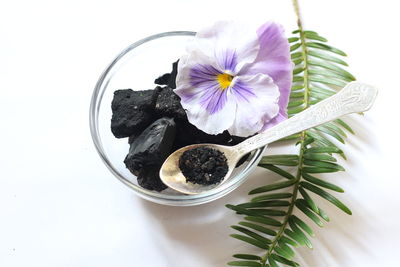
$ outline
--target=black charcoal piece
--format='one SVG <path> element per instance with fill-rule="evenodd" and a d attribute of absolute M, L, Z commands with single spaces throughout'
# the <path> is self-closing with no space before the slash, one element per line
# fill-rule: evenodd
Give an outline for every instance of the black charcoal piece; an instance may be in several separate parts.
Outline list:
<path fill-rule="evenodd" d="M 171 73 L 166 73 L 164 74 L 156 79 L 155 79 L 154 83 L 158 85 L 168 85 L 171 77 Z"/>
<path fill-rule="evenodd" d="M 228 145 L 231 138 L 230 134 L 226 131 L 220 134 L 216 135 L 211 135 L 204 132 L 200 130 L 196 127 L 188 122 L 186 118 L 186 120 L 177 120 L 177 130 L 175 142 L 174 144 L 174 148 L 177 149 L 187 145 L 193 144 L 206 143 L 211 143 L 224 145 Z"/>
<path fill-rule="evenodd" d="M 114 97 L 112 103 L 112 109 L 111 130 L 115 137 L 120 138 L 127 137 L 141 132 L 151 123 L 153 119 L 155 103 L 158 95 L 158 90 L 152 90 L 134 91 L 130 89 L 124 89 L 122 90 L 118 90 L 114 92 Z"/>
<path fill-rule="evenodd" d="M 170 87 L 174 89 L 176 88 L 176 84 L 177 70 L 179 60 L 173 63 L 173 67 L 170 78 L 168 85 Z"/>
<path fill-rule="evenodd" d="M 186 118 L 186 113 L 182 106 L 180 102 L 180 97 L 174 93 L 173 89 L 167 86 L 162 88 L 158 88 L 159 92 L 155 106 L 155 111 L 158 116 L 167 116 L 183 120 Z"/>
<path fill-rule="evenodd" d="M 128 144 L 132 144 L 134 141 L 138 136 L 139 135 L 141 134 L 133 134 L 129 136 L 128 140 Z"/>
<path fill-rule="evenodd" d="M 139 173 L 137 179 L 138 183 L 140 186 L 149 190 L 154 190 L 159 192 L 167 188 L 167 187 L 161 180 L 159 176 L 159 174 L 160 166 L 146 166 L 146 168 L 143 168 Z"/>
<path fill-rule="evenodd" d="M 177 69 L 178 61 L 177 61 L 172 64 L 172 66 L 173 68 L 171 73 L 167 73 L 161 76 L 154 81 L 155 84 L 162 85 L 166 85 L 173 89 L 177 88 L 176 87 L 176 83 Z"/>
<path fill-rule="evenodd" d="M 185 151 L 181 156 L 179 160 L 179 167 L 188 182 L 199 184 L 207 185 L 219 183 L 225 176 L 227 174 L 228 170 L 227 160 L 223 152 L 207 147 L 198 147 Z"/>
<path fill-rule="evenodd" d="M 134 141 L 131 145 L 129 152 L 124 161 L 127 168 L 135 175 L 139 175 L 140 171 L 150 166 L 161 166 L 164 161 L 171 152 L 172 145 L 175 138 L 175 123 L 173 119 L 169 118 L 161 118 L 156 121 L 146 128 Z"/>

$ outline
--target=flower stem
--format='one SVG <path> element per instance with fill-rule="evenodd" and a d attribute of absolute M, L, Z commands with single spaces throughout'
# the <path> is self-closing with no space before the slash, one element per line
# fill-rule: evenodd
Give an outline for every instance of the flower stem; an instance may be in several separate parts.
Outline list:
<path fill-rule="evenodd" d="M 299 6 L 298 1 L 299 0 L 293 0 L 292 2 L 293 2 L 294 9 L 297 19 L 297 23 L 300 30 L 302 27 L 302 23 L 301 19 Z"/>

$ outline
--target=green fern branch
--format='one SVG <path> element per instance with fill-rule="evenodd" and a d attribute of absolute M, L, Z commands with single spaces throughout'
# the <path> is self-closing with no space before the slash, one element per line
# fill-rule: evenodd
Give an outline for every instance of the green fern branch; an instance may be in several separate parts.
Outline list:
<path fill-rule="evenodd" d="M 249 192 L 250 195 L 257 195 L 248 202 L 237 205 L 226 205 L 231 209 L 244 216 L 244 220 L 231 227 L 240 233 L 230 236 L 247 243 L 260 249 L 259 255 L 247 254 L 237 254 L 233 255 L 237 260 L 229 262 L 228 265 L 239 266 L 275 267 L 281 264 L 289 266 L 300 266 L 293 259 L 295 255 L 295 248 L 301 246 L 313 247 L 309 238 L 314 236 L 312 228 L 302 219 L 293 214 L 295 210 L 299 210 L 311 221 L 321 227 L 324 221 L 329 222 L 329 217 L 314 199 L 316 195 L 327 200 L 348 214 L 352 214 L 350 209 L 327 190 L 343 193 L 343 189 L 318 177 L 319 174 L 344 171 L 343 167 L 337 163 L 336 155 L 346 158 L 344 152 L 336 145 L 334 140 L 344 143 L 348 133 L 354 133 L 350 126 L 341 119 L 292 135 L 284 140 L 294 140 L 299 147 L 299 154 L 265 156 L 260 162 L 259 166 L 274 172 L 285 180 L 257 188 Z M 347 83 L 356 79 L 343 67 L 348 65 L 342 58 L 347 55 L 341 50 L 327 44 L 327 39 L 312 31 L 304 31 L 299 18 L 299 29 L 293 32 L 294 36 L 290 38 L 292 59 L 295 64 L 292 89 L 288 109 L 289 117 L 294 115 L 332 95 Z M 288 172 L 287 167 L 295 167 L 294 173 Z"/>

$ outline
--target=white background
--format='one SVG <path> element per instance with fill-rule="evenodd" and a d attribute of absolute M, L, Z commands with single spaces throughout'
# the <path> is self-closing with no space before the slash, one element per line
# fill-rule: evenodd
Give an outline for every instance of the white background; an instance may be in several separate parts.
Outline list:
<path fill-rule="evenodd" d="M 136 40 L 159 32 L 175 30 L 196 30 L 214 20 L 238 18 L 258 23 L 273 19 L 283 24 L 288 32 L 295 29 L 295 18 L 290 1 L 215 1 L 210 0 L 194 1 L 173 0 L 163 1 L 88 1 L 1 0 L 0 8 L 0 266 L 59 267 L 76 266 L 117 267 L 140 266 L 195 267 L 224 266 L 234 252 L 248 252 L 248 247 L 228 237 L 231 232 L 229 225 L 239 222 L 239 218 L 223 206 L 227 203 L 239 203 L 246 199 L 246 193 L 257 185 L 272 182 L 278 177 L 259 168 L 242 187 L 222 199 L 205 205 L 185 208 L 161 206 L 140 199 L 111 175 L 96 153 L 89 134 L 88 111 L 92 89 L 102 71 L 118 52 Z M 347 216 L 321 200 L 321 204 L 331 216 L 331 222 L 322 229 L 315 229 L 314 250 L 299 248 L 297 259 L 304 266 L 345 267 L 400 266 L 398 255 L 400 186 L 397 128 L 399 121 L 399 34 L 399 8 L 395 6 L 396 1 L 331 1 L 306 0 L 299 2 L 305 27 L 327 37 L 331 43 L 347 52 L 351 70 L 359 80 L 375 85 L 381 90 L 374 108 L 363 116 L 350 116 L 346 120 L 354 126 L 357 135 L 349 138 L 346 150 L 349 160 L 343 163 L 348 172 L 326 177 L 347 190 L 340 198 L 353 209 L 353 216 Z M 275 146 L 268 153 L 285 153 L 286 148 Z"/>

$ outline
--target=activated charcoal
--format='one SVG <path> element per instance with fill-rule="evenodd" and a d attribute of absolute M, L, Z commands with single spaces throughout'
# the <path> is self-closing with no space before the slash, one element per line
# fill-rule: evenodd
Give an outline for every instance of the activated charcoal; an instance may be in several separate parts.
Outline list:
<path fill-rule="evenodd" d="M 171 73 L 166 73 L 164 74 L 156 79 L 155 79 L 154 83 L 160 85 L 168 85 L 171 77 Z"/>
<path fill-rule="evenodd" d="M 186 119 L 186 113 L 182 106 L 180 102 L 180 97 L 174 93 L 173 89 L 167 86 L 163 88 L 159 87 L 159 93 L 156 102 L 155 107 L 155 111 L 158 116 L 166 116 L 171 117 L 182 120 Z"/>
<path fill-rule="evenodd" d="M 168 86 L 174 89 L 176 88 L 176 84 L 177 70 L 179 60 L 173 63 L 173 68 L 171 74 L 170 80 L 169 81 Z"/>
<path fill-rule="evenodd" d="M 229 145 L 230 140 L 231 142 L 231 137 L 227 130 L 222 133 L 217 135 L 211 135 L 204 132 L 200 130 L 186 119 L 184 120 L 177 120 L 177 131 L 174 146 L 175 150 L 176 149 L 192 144 L 209 143 L 225 145 Z"/>
<path fill-rule="evenodd" d="M 137 177 L 138 184 L 142 187 L 147 189 L 150 190 L 158 191 L 159 192 L 167 188 L 167 186 L 163 183 L 159 177 L 159 174 L 160 166 L 147 166 L 147 167 L 140 170 Z"/>
<path fill-rule="evenodd" d="M 114 91 L 114 97 L 112 103 L 112 109 L 111 130 L 115 137 L 120 138 L 127 137 L 141 132 L 153 121 L 154 109 L 158 94 L 158 90 L 152 90 L 134 91 L 131 89 L 125 89 L 121 90 Z"/>
<path fill-rule="evenodd" d="M 224 178 L 228 171 L 227 160 L 223 152 L 218 150 L 207 147 L 198 147 L 186 151 L 182 154 L 179 160 L 179 167 L 188 182 L 191 182 L 196 184 L 209 185 L 218 183 Z"/>
<path fill-rule="evenodd" d="M 133 134 L 129 136 L 128 140 L 128 144 L 132 144 L 134 141 L 138 136 L 138 134 Z"/>
<path fill-rule="evenodd" d="M 176 88 L 176 83 L 177 69 L 178 61 L 177 61 L 172 64 L 172 71 L 171 73 L 167 73 L 161 76 L 154 81 L 155 84 L 162 85 L 166 85 L 171 88 L 174 89 Z"/>
<path fill-rule="evenodd" d="M 111 129 L 114 136 L 118 138 L 129 137 L 128 142 L 130 146 L 129 152 L 124 161 L 127 168 L 136 176 L 140 186 L 150 190 L 161 191 L 166 188 L 159 177 L 159 171 L 164 160 L 174 151 L 185 146 L 195 144 L 208 143 L 232 146 L 242 142 L 245 138 L 230 135 L 227 130 L 217 135 L 212 135 L 205 133 L 189 122 L 185 111 L 180 102 L 180 97 L 172 90 L 176 88 L 176 81 L 178 61 L 172 63 L 172 71 L 161 76 L 155 80 L 157 87 L 153 90 L 134 91 L 130 89 L 115 90 L 111 106 L 112 110 Z M 200 150 L 184 158 L 189 181 L 202 184 L 214 184 L 219 182 L 225 175 L 228 169 L 225 156 L 217 150 L 208 150 L 204 151 Z M 238 166 L 247 159 L 248 155 L 239 161 Z"/>
<path fill-rule="evenodd" d="M 169 118 L 161 118 L 156 121 L 146 128 L 133 142 L 130 146 L 129 154 L 126 157 L 124 161 L 126 166 L 133 174 L 138 175 L 141 170 L 149 166 L 161 166 L 164 161 L 171 152 L 172 145 L 174 141 L 176 129 L 174 120 Z"/>

